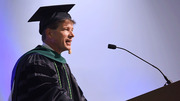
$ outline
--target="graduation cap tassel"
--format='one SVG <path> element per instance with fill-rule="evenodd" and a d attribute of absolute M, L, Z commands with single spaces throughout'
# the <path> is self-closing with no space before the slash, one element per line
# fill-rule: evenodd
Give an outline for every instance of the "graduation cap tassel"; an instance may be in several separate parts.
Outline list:
<path fill-rule="evenodd" d="M 71 48 L 69 51 L 68 49 L 68 53 L 71 54 L 72 52 Z"/>

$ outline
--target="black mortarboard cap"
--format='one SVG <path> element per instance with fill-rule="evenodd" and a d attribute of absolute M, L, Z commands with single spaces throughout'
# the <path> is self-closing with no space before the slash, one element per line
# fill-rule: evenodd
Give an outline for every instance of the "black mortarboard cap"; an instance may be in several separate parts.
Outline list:
<path fill-rule="evenodd" d="M 75 4 L 68 4 L 66 5 L 62 5 L 46 6 L 40 7 L 35 13 L 28 21 L 29 22 L 40 21 L 39 28 L 39 33 L 42 34 L 43 30 L 50 24 L 58 20 L 71 19 L 70 13 L 69 15 L 68 13 Z"/>

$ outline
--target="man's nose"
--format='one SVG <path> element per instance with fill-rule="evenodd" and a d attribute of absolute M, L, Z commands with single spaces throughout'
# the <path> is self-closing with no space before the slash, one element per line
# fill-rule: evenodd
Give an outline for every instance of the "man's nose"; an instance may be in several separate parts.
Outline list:
<path fill-rule="evenodd" d="M 74 34 L 71 30 L 69 35 L 72 39 L 74 36 Z"/>

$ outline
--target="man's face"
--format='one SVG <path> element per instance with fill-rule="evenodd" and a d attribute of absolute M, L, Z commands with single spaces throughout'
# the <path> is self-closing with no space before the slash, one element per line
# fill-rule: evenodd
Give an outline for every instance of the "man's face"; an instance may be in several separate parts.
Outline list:
<path fill-rule="evenodd" d="M 51 39 L 53 47 L 56 52 L 60 53 L 67 50 L 71 50 L 71 46 L 72 38 L 74 37 L 73 30 L 73 24 L 74 24 L 73 22 L 69 20 L 65 20 L 64 22 L 59 24 L 58 28 L 54 30 L 52 30 L 52 41 Z"/>

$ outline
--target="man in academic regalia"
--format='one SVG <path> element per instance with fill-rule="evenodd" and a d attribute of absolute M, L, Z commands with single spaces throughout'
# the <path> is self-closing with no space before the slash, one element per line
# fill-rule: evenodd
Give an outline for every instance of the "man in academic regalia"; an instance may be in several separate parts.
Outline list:
<path fill-rule="evenodd" d="M 66 5 L 50 6 L 40 7 L 36 12 L 30 19 L 28 22 L 36 21 L 40 21 L 39 27 L 40 25 L 39 31 L 42 36 L 43 45 L 40 45 L 28 52 L 23 55 L 17 62 L 13 70 L 11 84 L 11 95 L 9 100 L 16 101 L 87 101 L 83 94 L 74 77 L 70 70 L 70 69 L 66 61 L 61 55 L 62 52 L 68 50 L 71 54 L 71 43 L 74 36 L 73 31 L 73 26 L 75 22 L 68 13 L 68 12 L 75 4 L 70 4 Z"/>

